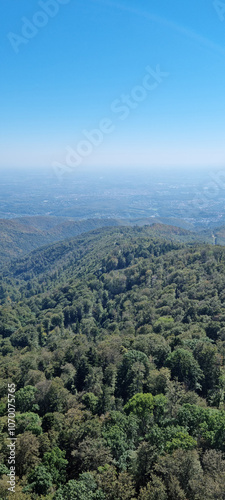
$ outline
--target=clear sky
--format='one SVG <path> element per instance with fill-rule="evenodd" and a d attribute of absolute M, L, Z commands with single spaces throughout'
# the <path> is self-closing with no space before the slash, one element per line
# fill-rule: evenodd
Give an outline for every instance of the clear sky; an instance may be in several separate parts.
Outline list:
<path fill-rule="evenodd" d="M 1 68 L 0 95 L 1 125 L 0 145 L 1 149 L 0 167 L 47 167 L 58 162 L 70 168 L 77 163 L 93 167 L 99 166 L 110 167 L 116 166 L 149 167 L 167 166 L 192 167 L 200 166 L 211 167 L 223 166 L 225 162 L 225 22 L 225 3 L 217 13 L 213 0 L 38 0 L 0 0 L 0 46 Z M 99 131 L 89 135 L 94 129 Z"/>

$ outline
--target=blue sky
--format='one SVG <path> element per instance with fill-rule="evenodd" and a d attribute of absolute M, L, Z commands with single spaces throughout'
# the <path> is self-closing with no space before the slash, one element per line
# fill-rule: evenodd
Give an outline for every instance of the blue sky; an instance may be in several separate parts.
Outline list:
<path fill-rule="evenodd" d="M 28 0 L 0 0 L 0 42 L 1 74 L 0 91 L 1 131 L 0 144 L 1 150 L 0 167 L 48 167 L 56 163 L 71 167 L 72 150 L 81 164 L 92 167 L 149 167 L 215 167 L 224 165 L 225 159 L 224 123 L 225 117 L 225 24 L 223 20 L 223 4 L 219 15 L 212 0 L 111 0 Z M 148 81 L 149 89 L 143 89 L 144 78 L 149 74 L 146 68 L 156 72 L 157 64 L 160 72 L 169 74 L 157 82 L 153 76 Z M 89 149 L 84 131 L 99 130 L 100 123 L 104 130 L 95 136 Z"/>

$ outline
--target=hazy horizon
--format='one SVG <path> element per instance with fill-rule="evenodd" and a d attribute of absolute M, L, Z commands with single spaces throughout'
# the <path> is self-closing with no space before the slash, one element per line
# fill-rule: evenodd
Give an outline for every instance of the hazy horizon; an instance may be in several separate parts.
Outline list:
<path fill-rule="evenodd" d="M 47 169 L 55 165 L 71 168 L 150 168 L 222 168 L 225 160 L 224 127 L 225 32 L 224 13 L 218 2 L 206 1 L 182 3 L 176 0 L 169 4 L 164 0 L 152 0 L 147 4 L 142 0 L 125 0 L 120 2 L 95 0 L 80 1 L 62 0 L 41 0 L 33 2 L 11 0 L 0 5 L 2 23 L 1 36 L 1 47 L 2 79 L 0 85 L 0 101 L 2 117 L 1 150 L 0 168 L 42 168 Z"/>

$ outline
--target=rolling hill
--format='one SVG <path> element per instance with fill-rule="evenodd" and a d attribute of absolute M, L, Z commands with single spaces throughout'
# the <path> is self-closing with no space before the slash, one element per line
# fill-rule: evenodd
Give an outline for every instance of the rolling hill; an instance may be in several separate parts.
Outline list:
<path fill-rule="evenodd" d="M 212 232 L 206 231 L 199 233 L 188 230 L 183 222 L 176 219 L 159 219 L 155 218 L 125 219 L 90 219 L 78 221 L 61 217 L 45 216 L 47 217 L 35 216 L 30 217 L 23 217 L 16 219 L 0 219 L 0 265 L 5 262 L 9 262 L 11 259 L 20 257 L 29 253 L 33 250 L 52 243 L 74 237 L 86 232 L 103 227 L 132 226 L 139 226 L 150 225 L 154 227 L 153 233 L 156 235 L 181 241 L 191 242 L 198 241 L 213 243 Z M 219 241 L 224 244 L 225 240 L 220 237 Z"/>
<path fill-rule="evenodd" d="M 157 226 L 102 228 L 33 251 L 28 255 L 14 261 L 1 270 L 0 303 L 0 408 L 1 444 L 0 496 L 7 499 L 8 460 L 7 389 L 14 388 L 16 412 L 16 498 L 23 500 L 42 498 L 48 500 L 74 499 L 101 500 L 144 500 L 150 498 L 223 499 L 225 484 L 224 436 L 225 420 L 225 364 L 224 360 L 225 324 L 225 249 L 220 246 L 173 240 L 189 237 L 184 229 Z"/>

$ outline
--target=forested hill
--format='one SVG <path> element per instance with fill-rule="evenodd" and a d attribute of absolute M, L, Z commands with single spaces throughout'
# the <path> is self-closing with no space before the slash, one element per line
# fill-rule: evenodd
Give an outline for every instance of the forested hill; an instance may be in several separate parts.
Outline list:
<path fill-rule="evenodd" d="M 74 220 L 65 217 L 43 216 L 32 216 L 30 217 L 22 217 L 14 219 L 0 219 L 0 266 L 14 258 L 18 258 L 29 253 L 34 250 L 40 248 L 45 245 L 49 245 L 66 239 L 75 237 L 79 235 L 99 228 L 125 226 L 138 226 L 151 225 L 153 234 L 186 242 L 195 241 L 201 241 L 210 243 L 214 243 L 211 230 L 205 230 L 199 233 L 191 231 L 185 229 L 185 222 L 177 219 L 144 218 L 134 219 L 125 219 L 109 218 Z M 220 228 L 218 235 L 216 228 L 214 232 L 219 244 L 225 244 L 224 228 Z M 174 227 L 177 225 L 181 227 Z"/>
<path fill-rule="evenodd" d="M 151 227 L 121 228 L 102 229 L 33 252 L 2 271 L 0 319 L 1 379 L 0 423 L 2 431 L 1 435 L 0 498 L 16 498 L 8 494 L 7 401 L 7 383 L 16 384 L 16 435 L 17 485 L 16 496 L 17 500 L 43 498 L 58 500 L 199 500 L 224 499 L 225 483 L 225 358 L 225 247 L 174 241 L 153 236 Z"/>
<path fill-rule="evenodd" d="M 117 226 L 121 224 L 115 219 L 89 219 L 77 221 L 61 217 L 45 216 L 33 216 L 31 217 L 22 217 L 14 219 L 0 219 L 0 264 L 8 262 L 13 258 L 18 258 L 29 253 L 33 250 L 52 243 L 77 236 L 83 233 L 99 228 L 107 226 Z"/>
<path fill-rule="evenodd" d="M 99 268 L 101 262 L 99 259 L 104 257 L 113 247 L 118 247 L 122 244 L 126 245 L 135 244 L 143 245 L 151 239 L 155 238 L 160 239 L 164 245 L 168 242 L 181 242 L 187 239 L 194 243 L 194 236 L 184 229 L 177 228 L 170 226 L 166 226 L 159 224 L 150 226 L 130 228 L 125 227 L 117 228 L 109 227 L 96 230 L 75 238 L 68 239 L 54 244 L 50 246 L 45 246 L 40 249 L 35 250 L 28 255 L 17 259 L 13 259 L 6 266 L 2 266 L 1 274 L 3 278 L 8 276 L 17 277 L 27 280 L 44 273 L 48 274 L 56 269 L 59 275 L 62 266 L 66 274 L 71 274 L 71 268 L 77 273 L 81 265 L 86 269 L 90 261 L 91 267 Z"/>

